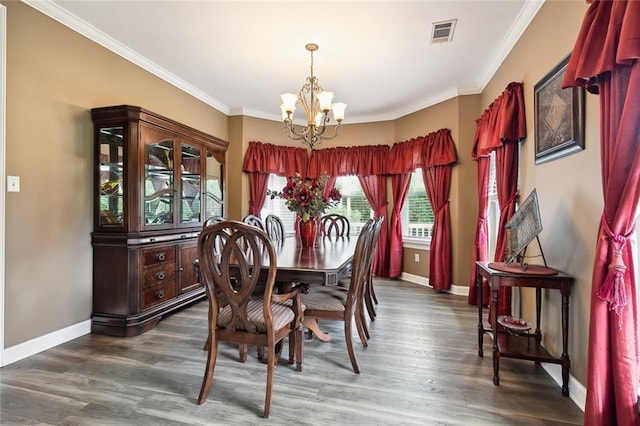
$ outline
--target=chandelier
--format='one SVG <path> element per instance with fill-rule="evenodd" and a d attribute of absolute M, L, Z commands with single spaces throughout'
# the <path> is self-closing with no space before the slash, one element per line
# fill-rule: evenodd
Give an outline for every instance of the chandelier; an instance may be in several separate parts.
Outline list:
<path fill-rule="evenodd" d="M 301 141 L 312 149 L 323 140 L 333 139 L 337 136 L 338 130 L 344 117 L 344 112 L 347 105 L 343 103 L 332 103 L 333 92 L 323 90 L 313 72 L 313 52 L 319 49 L 316 43 L 309 43 L 304 47 L 311 53 L 311 74 L 307 78 L 298 95 L 291 93 L 281 94 L 282 103 L 280 106 L 285 127 L 283 131 L 287 132 L 289 138 Z M 306 115 L 307 127 L 293 125 L 293 114 L 298 103 L 301 105 Z M 333 109 L 333 117 L 337 124 L 333 128 L 333 132 L 327 133 L 327 125 L 330 121 L 329 113 Z"/>

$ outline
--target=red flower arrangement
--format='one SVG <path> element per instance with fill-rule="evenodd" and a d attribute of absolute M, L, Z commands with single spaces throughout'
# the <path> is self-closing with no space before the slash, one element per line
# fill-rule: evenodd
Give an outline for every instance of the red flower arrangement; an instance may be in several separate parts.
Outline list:
<path fill-rule="evenodd" d="M 322 175 L 316 179 L 303 178 L 298 174 L 290 179 L 288 183 L 281 192 L 277 191 L 267 191 L 271 198 L 283 198 L 288 209 L 299 214 L 303 222 L 308 221 L 311 217 L 315 217 L 323 214 L 328 207 L 337 205 L 341 198 L 341 194 L 336 188 L 332 188 L 326 196 L 324 196 L 324 189 L 328 180 L 327 175 Z"/>

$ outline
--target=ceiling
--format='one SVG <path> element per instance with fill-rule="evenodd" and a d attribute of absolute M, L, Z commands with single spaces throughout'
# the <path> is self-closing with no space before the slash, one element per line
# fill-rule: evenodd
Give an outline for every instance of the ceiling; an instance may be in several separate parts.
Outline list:
<path fill-rule="evenodd" d="M 280 93 L 298 92 L 310 72 L 310 55 L 304 46 L 310 42 L 318 43 L 319 49 L 314 55 L 314 73 L 323 89 L 335 91 L 334 100 L 348 103 L 344 124 L 392 120 L 459 95 L 480 93 L 540 8 L 543 0 L 318 1 L 215 1 L 159 0 L 155 1 L 23 0 L 28 4 L 182 89 L 227 115 L 244 115 L 280 121 Z M 432 23 L 457 19 L 451 42 L 431 44 Z"/>

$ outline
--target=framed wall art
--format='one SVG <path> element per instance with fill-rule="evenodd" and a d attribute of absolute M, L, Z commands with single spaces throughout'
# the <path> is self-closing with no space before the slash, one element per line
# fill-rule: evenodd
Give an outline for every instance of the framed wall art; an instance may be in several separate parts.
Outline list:
<path fill-rule="evenodd" d="M 565 58 L 540 80 L 534 87 L 535 131 L 535 164 L 541 164 L 585 149 L 584 136 L 585 89 L 574 87 L 562 89 L 561 82 L 569 60 L 570 55 Z"/>

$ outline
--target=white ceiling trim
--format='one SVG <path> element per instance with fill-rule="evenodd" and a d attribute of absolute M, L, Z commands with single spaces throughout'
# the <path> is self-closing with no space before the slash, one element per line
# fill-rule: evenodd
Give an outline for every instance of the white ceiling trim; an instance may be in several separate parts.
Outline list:
<path fill-rule="evenodd" d="M 21 1 L 102 46 L 167 82 L 187 93 L 224 114 L 229 115 L 229 107 L 215 99 L 183 80 L 126 46 L 76 16 L 71 14 L 50 0 L 21 0 Z"/>

